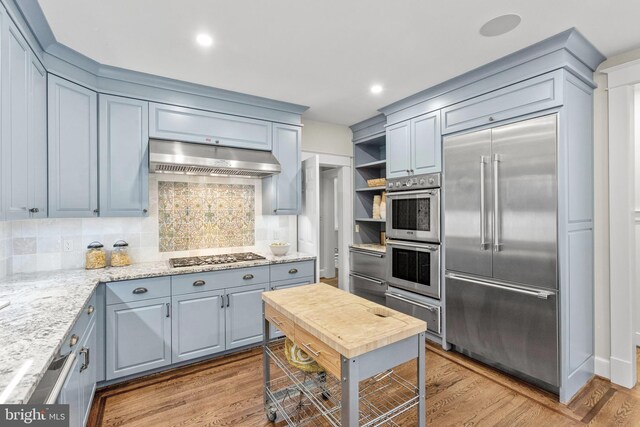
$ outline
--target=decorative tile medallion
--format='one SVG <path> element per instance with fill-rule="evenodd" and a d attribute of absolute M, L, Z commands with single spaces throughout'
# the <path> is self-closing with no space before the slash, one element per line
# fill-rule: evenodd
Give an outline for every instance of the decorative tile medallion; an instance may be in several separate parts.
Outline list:
<path fill-rule="evenodd" d="M 251 185 L 227 184 L 213 184 L 160 181 L 158 185 L 159 241 L 159 251 L 164 252 L 226 247 L 253 246 L 255 242 L 255 187 Z"/>

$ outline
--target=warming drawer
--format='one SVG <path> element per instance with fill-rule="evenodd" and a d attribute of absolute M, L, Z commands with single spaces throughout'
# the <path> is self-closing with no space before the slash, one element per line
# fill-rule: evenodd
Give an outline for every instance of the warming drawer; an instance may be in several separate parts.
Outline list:
<path fill-rule="evenodd" d="M 350 264 L 351 272 L 355 274 L 376 278 L 383 280 L 386 278 L 386 267 L 385 254 L 386 253 L 352 247 L 350 249 Z"/>
<path fill-rule="evenodd" d="M 427 330 L 439 335 L 441 334 L 441 316 L 440 307 L 415 298 L 409 297 L 404 294 L 400 294 L 392 288 L 386 292 L 386 306 L 390 308 L 423 320 L 427 322 Z"/>

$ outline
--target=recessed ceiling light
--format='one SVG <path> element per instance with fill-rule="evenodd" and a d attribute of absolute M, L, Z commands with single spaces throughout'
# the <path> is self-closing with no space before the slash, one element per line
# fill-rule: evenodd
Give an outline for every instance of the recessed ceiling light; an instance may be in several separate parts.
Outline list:
<path fill-rule="evenodd" d="M 383 91 L 383 87 L 381 85 L 377 84 L 371 86 L 370 91 L 374 94 L 378 94 L 382 92 Z"/>
<path fill-rule="evenodd" d="M 511 31 L 519 25 L 521 21 L 521 16 L 514 14 L 505 14 L 492 19 L 485 23 L 479 30 L 480 34 L 486 37 L 493 37 L 497 36 L 502 35 Z"/>
<path fill-rule="evenodd" d="M 200 45 L 204 47 L 208 47 L 212 45 L 213 44 L 213 40 L 211 36 L 207 34 L 203 33 L 199 34 L 198 34 L 196 38 L 196 42 Z"/>

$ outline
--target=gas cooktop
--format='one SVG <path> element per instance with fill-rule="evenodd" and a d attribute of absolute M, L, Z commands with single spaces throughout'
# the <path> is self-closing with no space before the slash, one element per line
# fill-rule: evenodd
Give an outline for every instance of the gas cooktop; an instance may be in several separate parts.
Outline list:
<path fill-rule="evenodd" d="M 192 266 L 226 264 L 247 261 L 266 259 L 262 256 L 251 252 L 242 252 L 244 253 L 224 254 L 217 255 L 197 256 L 191 257 L 171 258 L 169 261 L 172 268 L 188 267 Z"/>

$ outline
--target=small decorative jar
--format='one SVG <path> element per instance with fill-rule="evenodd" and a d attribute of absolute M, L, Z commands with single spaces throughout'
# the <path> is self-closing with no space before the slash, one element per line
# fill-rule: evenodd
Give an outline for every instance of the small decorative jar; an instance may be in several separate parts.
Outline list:
<path fill-rule="evenodd" d="M 92 269 L 98 269 L 106 267 L 106 252 L 102 243 L 94 241 L 87 246 L 85 267 L 89 270 Z"/>
<path fill-rule="evenodd" d="M 111 254 L 111 266 L 118 267 L 127 266 L 131 264 L 131 259 L 129 255 L 128 247 L 128 243 L 122 240 L 116 241 L 113 246 L 113 250 Z"/>

